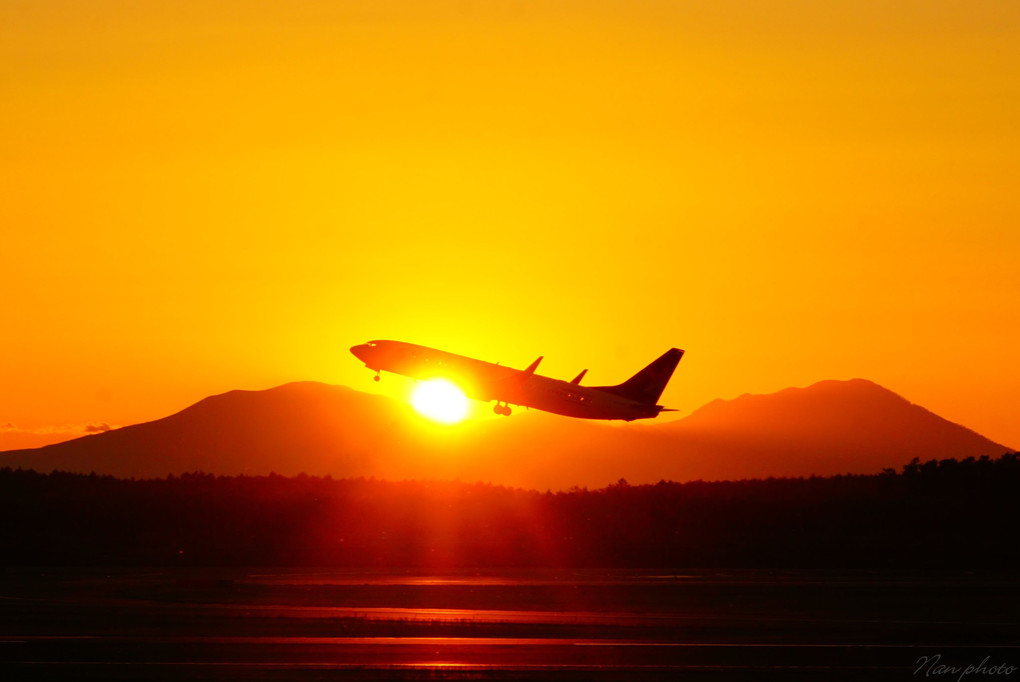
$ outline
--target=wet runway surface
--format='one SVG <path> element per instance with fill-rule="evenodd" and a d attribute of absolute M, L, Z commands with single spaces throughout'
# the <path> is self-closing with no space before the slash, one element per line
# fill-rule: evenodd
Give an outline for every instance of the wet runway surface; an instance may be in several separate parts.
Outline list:
<path fill-rule="evenodd" d="M 0 667 L 9 674 L 36 679 L 579 679 L 1020 679 L 1020 586 L 1012 574 L 943 573 L 706 571 L 693 573 L 540 571 L 436 576 L 300 571 L 188 571 L 6 571 L 0 583 Z"/>

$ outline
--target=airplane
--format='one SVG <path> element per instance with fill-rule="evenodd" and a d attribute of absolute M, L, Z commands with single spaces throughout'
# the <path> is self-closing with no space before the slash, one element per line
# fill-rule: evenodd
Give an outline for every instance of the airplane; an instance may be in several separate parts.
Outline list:
<path fill-rule="evenodd" d="M 445 378 L 454 382 L 471 398 L 485 402 L 495 400 L 494 413 L 506 416 L 511 414 L 510 404 L 527 407 L 575 418 L 628 421 L 654 418 L 664 411 L 675 411 L 656 404 L 683 354 L 683 350 L 672 348 L 625 382 L 614 386 L 581 387 L 580 383 L 587 369 L 568 382 L 539 375 L 535 372 L 544 355 L 539 357 L 523 371 L 411 343 L 387 340 L 375 340 L 351 347 L 350 351 L 376 373 L 374 380 L 379 382 L 381 370 L 422 380 Z"/>

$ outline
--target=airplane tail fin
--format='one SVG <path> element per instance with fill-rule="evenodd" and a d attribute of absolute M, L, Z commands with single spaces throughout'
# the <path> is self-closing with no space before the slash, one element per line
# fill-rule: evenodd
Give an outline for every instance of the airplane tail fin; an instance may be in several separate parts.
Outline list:
<path fill-rule="evenodd" d="M 597 387 L 598 389 L 607 392 L 644 404 L 655 405 L 664 390 L 684 352 L 683 350 L 672 348 L 632 377 L 621 384 L 614 386 Z"/>

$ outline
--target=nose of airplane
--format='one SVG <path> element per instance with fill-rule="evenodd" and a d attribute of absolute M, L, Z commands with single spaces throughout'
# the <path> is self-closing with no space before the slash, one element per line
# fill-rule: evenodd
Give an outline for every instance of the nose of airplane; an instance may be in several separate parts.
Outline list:
<path fill-rule="evenodd" d="M 365 353 L 368 348 L 368 344 L 361 344 L 350 347 L 350 352 L 358 358 L 364 361 L 365 359 Z"/>

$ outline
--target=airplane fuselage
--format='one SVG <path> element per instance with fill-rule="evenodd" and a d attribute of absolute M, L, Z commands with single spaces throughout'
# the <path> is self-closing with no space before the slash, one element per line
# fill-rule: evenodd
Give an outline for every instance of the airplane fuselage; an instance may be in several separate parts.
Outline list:
<path fill-rule="evenodd" d="M 459 386 L 468 397 L 482 401 L 493 401 L 524 406 L 575 418 L 629 421 L 655 417 L 664 409 L 657 404 L 634 400 L 606 391 L 617 387 L 583 387 L 579 385 L 580 376 L 574 383 L 539 375 L 533 371 L 538 362 L 527 370 L 520 370 L 406 342 L 381 340 L 351 347 L 351 352 L 364 362 L 367 367 L 377 372 L 386 371 L 420 380 L 445 378 Z"/>

